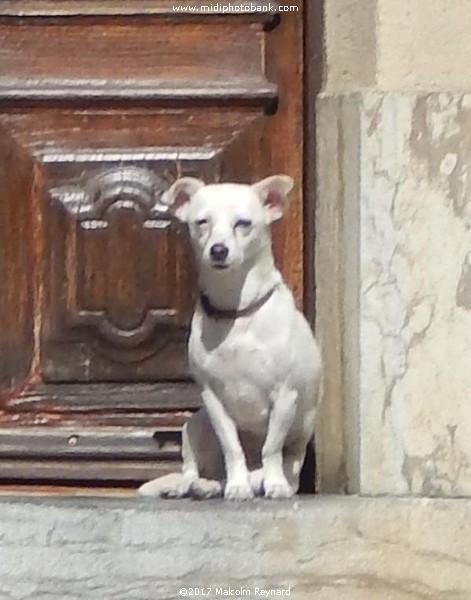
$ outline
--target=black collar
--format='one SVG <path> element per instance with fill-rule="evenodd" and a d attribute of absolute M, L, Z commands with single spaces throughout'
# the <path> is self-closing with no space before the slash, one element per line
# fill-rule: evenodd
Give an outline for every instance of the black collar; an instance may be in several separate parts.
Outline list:
<path fill-rule="evenodd" d="M 278 285 L 278 283 L 257 301 L 243 309 L 238 310 L 236 309 L 220 309 L 212 305 L 208 296 L 204 294 L 200 294 L 200 301 L 204 311 L 208 317 L 218 320 L 234 320 L 240 317 L 246 317 L 252 315 L 270 299 Z"/>

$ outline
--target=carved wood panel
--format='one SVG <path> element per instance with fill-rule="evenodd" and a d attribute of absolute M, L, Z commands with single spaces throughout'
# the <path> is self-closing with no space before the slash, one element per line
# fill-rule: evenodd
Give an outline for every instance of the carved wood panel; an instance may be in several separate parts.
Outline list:
<path fill-rule="evenodd" d="M 273 228 L 275 257 L 301 306 L 303 295 L 303 180 L 302 11 L 282 17 L 272 13 L 234 14 L 215 14 L 177 15 L 166 0 L 119 2 L 115 0 L 89 1 L 8 0 L 0 3 L 0 181 L 3 194 L 0 200 L 0 278 L 5 284 L 0 289 L 0 479 L 67 477 L 76 459 L 75 478 L 139 479 L 148 477 L 152 466 L 165 473 L 178 458 L 179 428 L 200 400 L 187 370 L 186 343 L 196 287 L 195 270 L 185 230 L 171 219 L 160 202 L 161 193 L 179 176 L 192 175 L 211 181 L 251 182 L 277 172 L 288 172 L 298 183 L 287 219 Z M 38 438 L 41 457 L 30 450 Z M 173 445 L 169 453 L 164 448 L 169 435 Z M 127 440 L 120 454 L 120 437 Z"/>
<path fill-rule="evenodd" d="M 133 166 L 118 166 L 98 172 L 84 181 L 51 188 L 46 191 L 47 214 L 45 239 L 50 268 L 46 280 L 50 287 L 49 302 L 45 305 L 43 336 L 43 371 L 48 381 L 74 381 L 174 379 L 188 376 L 185 346 L 192 302 L 191 291 L 195 285 L 188 244 L 182 233 L 169 218 L 158 199 L 167 185 L 164 180 L 148 168 Z"/>

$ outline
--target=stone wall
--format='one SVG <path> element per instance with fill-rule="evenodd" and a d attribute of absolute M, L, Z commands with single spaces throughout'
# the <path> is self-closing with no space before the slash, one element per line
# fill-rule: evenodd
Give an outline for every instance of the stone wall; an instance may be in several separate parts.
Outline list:
<path fill-rule="evenodd" d="M 324 0 L 325 12 L 325 48 L 326 52 L 325 91 L 332 93 L 354 91 L 367 87 L 388 90 L 454 91 L 471 89 L 471 71 L 469 67 L 469 57 L 471 50 L 471 38 L 468 33 L 471 20 L 471 4 L 462 0 Z"/>

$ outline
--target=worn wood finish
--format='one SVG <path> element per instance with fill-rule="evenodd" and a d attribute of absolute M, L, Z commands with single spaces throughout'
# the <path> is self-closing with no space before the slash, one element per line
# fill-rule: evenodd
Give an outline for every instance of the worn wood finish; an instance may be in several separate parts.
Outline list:
<path fill-rule="evenodd" d="M 46 380 L 69 381 L 124 380 L 166 378 L 189 378 L 185 349 L 192 306 L 191 290 L 195 287 L 189 248 L 180 228 L 174 227 L 158 199 L 169 184 L 145 167 L 123 166 L 106 170 L 84 182 L 49 189 L 49 201 L 45 202 L 48 256 L 46 262 L 46 277 L 50 291 L 44 307 L 44 332 L 43 373 Z"/>
<path fill-rule="evenodd" d="M 58 89 L 72 87 L 94 88 L 116 86 L 120 83 L 129 87 L 138 86 L 138 91 L 167 86 L 175 96 L 180 95 L 180 89 L 200 88 L 210 84 L 217 89 L 217 82 L 221 82 L 223 87 L 235 80 L 241 88 L 245 82 L 263 82 L 260 48 L 263 32 L 259 24 L 232 23 L 225 20 L 206 26 L 183 22 L 178 25 L 159 19 L 141 21 L 134 23 L 102 20 L 81 26 L 80 21 L 72 18 L 37 23 L 22 20 L 13 23 L 0 19 L 0 43 L 2 50 L 2 60 L 0 64 L 0 85 L 17 86 L 22 93 L 25 88 L 49 87 Z M 118 68 L 111 69 L 111 60 Z M 86 53 L 77 49 L 86 48 Z"/>
<path fill-rule="evenodd" d="M 289 211 L 285 218 L 274 225 L 273 232 L 275 254 L 278 264 L 282 265 L 286 281 L 293 291 L 298 306 L 302 309 L 304 284 L 303 263 L 303 217 L 304 211 L 302 190 L 303 172 L 303 63 L 303 19 L 304 3 L 300 0 L 281 3 L 298 7 L 299 13 L 282 13 L 282 24 L 265 37 L 266 76 L 271 81 L 276 81 L 280 91 L 276 114 L 265 122 L 265 130 L 259 150 L 264 161 L 263 170 L 268 174 L 278 172 L 291 174 L 295 181 L 295 188 L 291 194 Z"/>
<path fill-rule="evenodd" d="M 100 411 L 69 412 L 64 409 L 60 411 L 38 410 L 31 406 L 31 410 L 22 412 L 14 413 L 14 421 L 10 411 L 0 413 L 0 426 L 3 430 L 18 427 L 41 428 L 52 427 L 91 428 L 112 427 L 121 427 L 123 438 L 133 429 L 145 427 L 152 427 L 156 430 L 163 427 L 172 427 L 181 428 L 191 415 L 193 411 L 182 410 L 178 409 L 166 411 L 137 411 L 133 409 L 133 401 L 129 400 L 127 410 L 115 411 L 111 409 Z M 153 400 L 158 408 L 159 396 L 150 396 L 149 402 Z"/>
<path fill-rule="evenodd" d="M 34 348 L 35 293 L 34 284 L 34 272 L 37 257 L 32 235 L 33 222 L 30 205 L 32 196 L 35 192 L 34 187 L 35 171 L 32 160 L 14 140 L 5 131 L 0 129 L 0 365 L 0 408 L 4 405 L 4 391 L 14 388 L 31 373 L 35 361 Z"/>
<path fill-rule="evenodd" d="M 147 427 L 134 429 L 126 434 L 122 428 L 98 428 L 92 429 L 81 426 L 75 427 L 4 429 L 0 431 L 0 479 L 15 481 L 25 480 L 34 481 L 59 479 L 65 481 L 83 481 L 91 479 L 104 482 L 109 481 L 117 482 L 131 480 L 137 482 L 178 470 L 181 456 L 181 429 Z"/>
<path fill-rule="evenodd" d="M 14 495 L 19 496 L 55 496 L 84 497 L 88 496 L 97 497 L 127 497 L 135 495 L 135 482 L 131 481 L 117 482 L 109 482 L 103 483 L 86 481 L 84 486 L 80 481 L 64 482 L 58 483 L 57 480 L 52 480 L 50 484 L 43 481 L 37 483 L 26 481 L 18 481 L 11 483 L 7 480 L 3 480 L 0 489 L 0 496 L 10 496 Z"/>
<path fill-rule="evenodd" d="M 8 483 L 24 481 L 31 482 L 39 482 L 43 481 L 54 482 L 75 482 L 79 481 L 89 486 L 91 482 L 99 482 L 104 485 L 111 483 L 121 485 L 125 482 L 134 482 L 135 488 L 141 482 L 176 471 L 180 464 L 175 461 L 146 461 L 142 460 L 128 461 L 122 460 L 118 461 L 90 460 L 45 460 L 1 459 L 0 464 L 0 480 Z"/>
<path fill-rule="evenodd" d="M 162 411 L 191 410 L 198 408 L 200 404 L 198 391 L 192 383 L 187 383 L 176 386 L 167 382 L 163 383 L 145 384 L 139 383 L 117 384 L 113 383 L 103 384 L 90 383 L 86 386 L 81 384 L 46 384 L 36 385 L 18 396 L 9 399 L 5 398 L 5 405 L 8 409 L 17 413 L 40 412 L 49 412 L 57 415 L 71 413 L 79 413 L 85 415 L 97 415 L 109 412 L 120 413 L 154 413 L 158 408 Z"/>
<path fill-rule="evenodd" d="M 7 193 L 0 201 L 0 227 L 6 250 L 0 257 L 0 273 L 7 286 L 0 288 L 1 357 L 0 480 L 80 480 L 137 481 L 174 469 L 179 451 L 179 436 L 170 450 L 161 449 L 148 432 L 178 430 L 200 401 L 187 369 L 186 344 L 196 285 L 194 266 L 185 230 L 170 218 L 159 201 L 162 192 L 179 176 L 190 175 L 213 181 L 252 182 L 276 172 L 287 172 L 298 182 L 286 220 L 274 228 L 275 257 L 301 306 L 305 289 L 303 247 L 305 214 L 303 199 L 303 2 L 298 0 L 299 13 L 242 15 L 223 14 L 224 1 L 218 15 L 174 14 L 171 2 L 9 0 L 0 3 L 0 126 L 5 133 L 0 140 L 0 178 Z M 71 448 L 68 443 L 71 434 L 81 441 Z"/>
<path fill-rule="evenodd" d="M 24 146 L 42 162 L 51 162 L 51 157 L 60 153 L 62 162 L 69 156 L 69 160 L 75 162 L 90 159 L 90 149 L 102 152 L 102 161 L 109 160 L 112 155 L 121 157 L 126 155 L 126 150 L 133 150 L 134 160 L 150 160 L 166 150 L 174 165 L 177 159 L 183 160 L 191 154 L 205 156 L 216 154 L 254 125 L 261 118 L 259 109 L 243 107 L 235 109 L 230 107 L 203 109 L 190 107 L 186 109 L 148 107 L 144 108 L 128 107 L 124 108 L 108 107 L 100 109 L 91 107 L 81 108 L 43 106 L 25 109 L 12 108 L 0 115 L 0 123 Z"/>
<path fill-rule="evenodd" d="M 103 428 L 99 430 L 81 429 L 58 429 L 44 428 L 40 431 L 24 429 L 0 430 L 0 459 L 7 459 L 16 458 L 21 452 L 22 458 L 39 459 L 54 459 L 58 458 L 71 459 L 95 459 L 99 456 L 101 460 L 110 460 L 114 459 L 133 460 L 178 461 L 181 443 L 181 435 L 179 430 L 165 430 L 155 431 L 149 428 L 134 431 L 124 438 L 120 429 Z"/>

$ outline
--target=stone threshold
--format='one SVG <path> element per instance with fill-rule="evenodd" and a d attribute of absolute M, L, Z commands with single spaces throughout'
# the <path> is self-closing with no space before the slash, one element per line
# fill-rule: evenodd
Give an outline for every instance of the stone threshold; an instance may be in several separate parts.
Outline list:
<path fill-rule="evenodd" d="M 14 496 L 2 496 L 0 500 L 0 598 L 73 600 L 118 599 L 144 600 L 181 598 L 180 589 L 194 587 L 204 591 L 187 597 L 220 598 L 222 590 L 247 590 L 245 596 L 256 597 L 255 590 L 291 590 L 290 596 L 297 599 L 338 600 L 374 599 L 383 600 L 437 599 L 466 600 L 471 599 L 471 499 L 448 499 L 335 496 L 298 497 L 290 501 L 272 502 L 261 500 L 245 503 L 178 501 L 156 501 L 142 498 Z"/>

